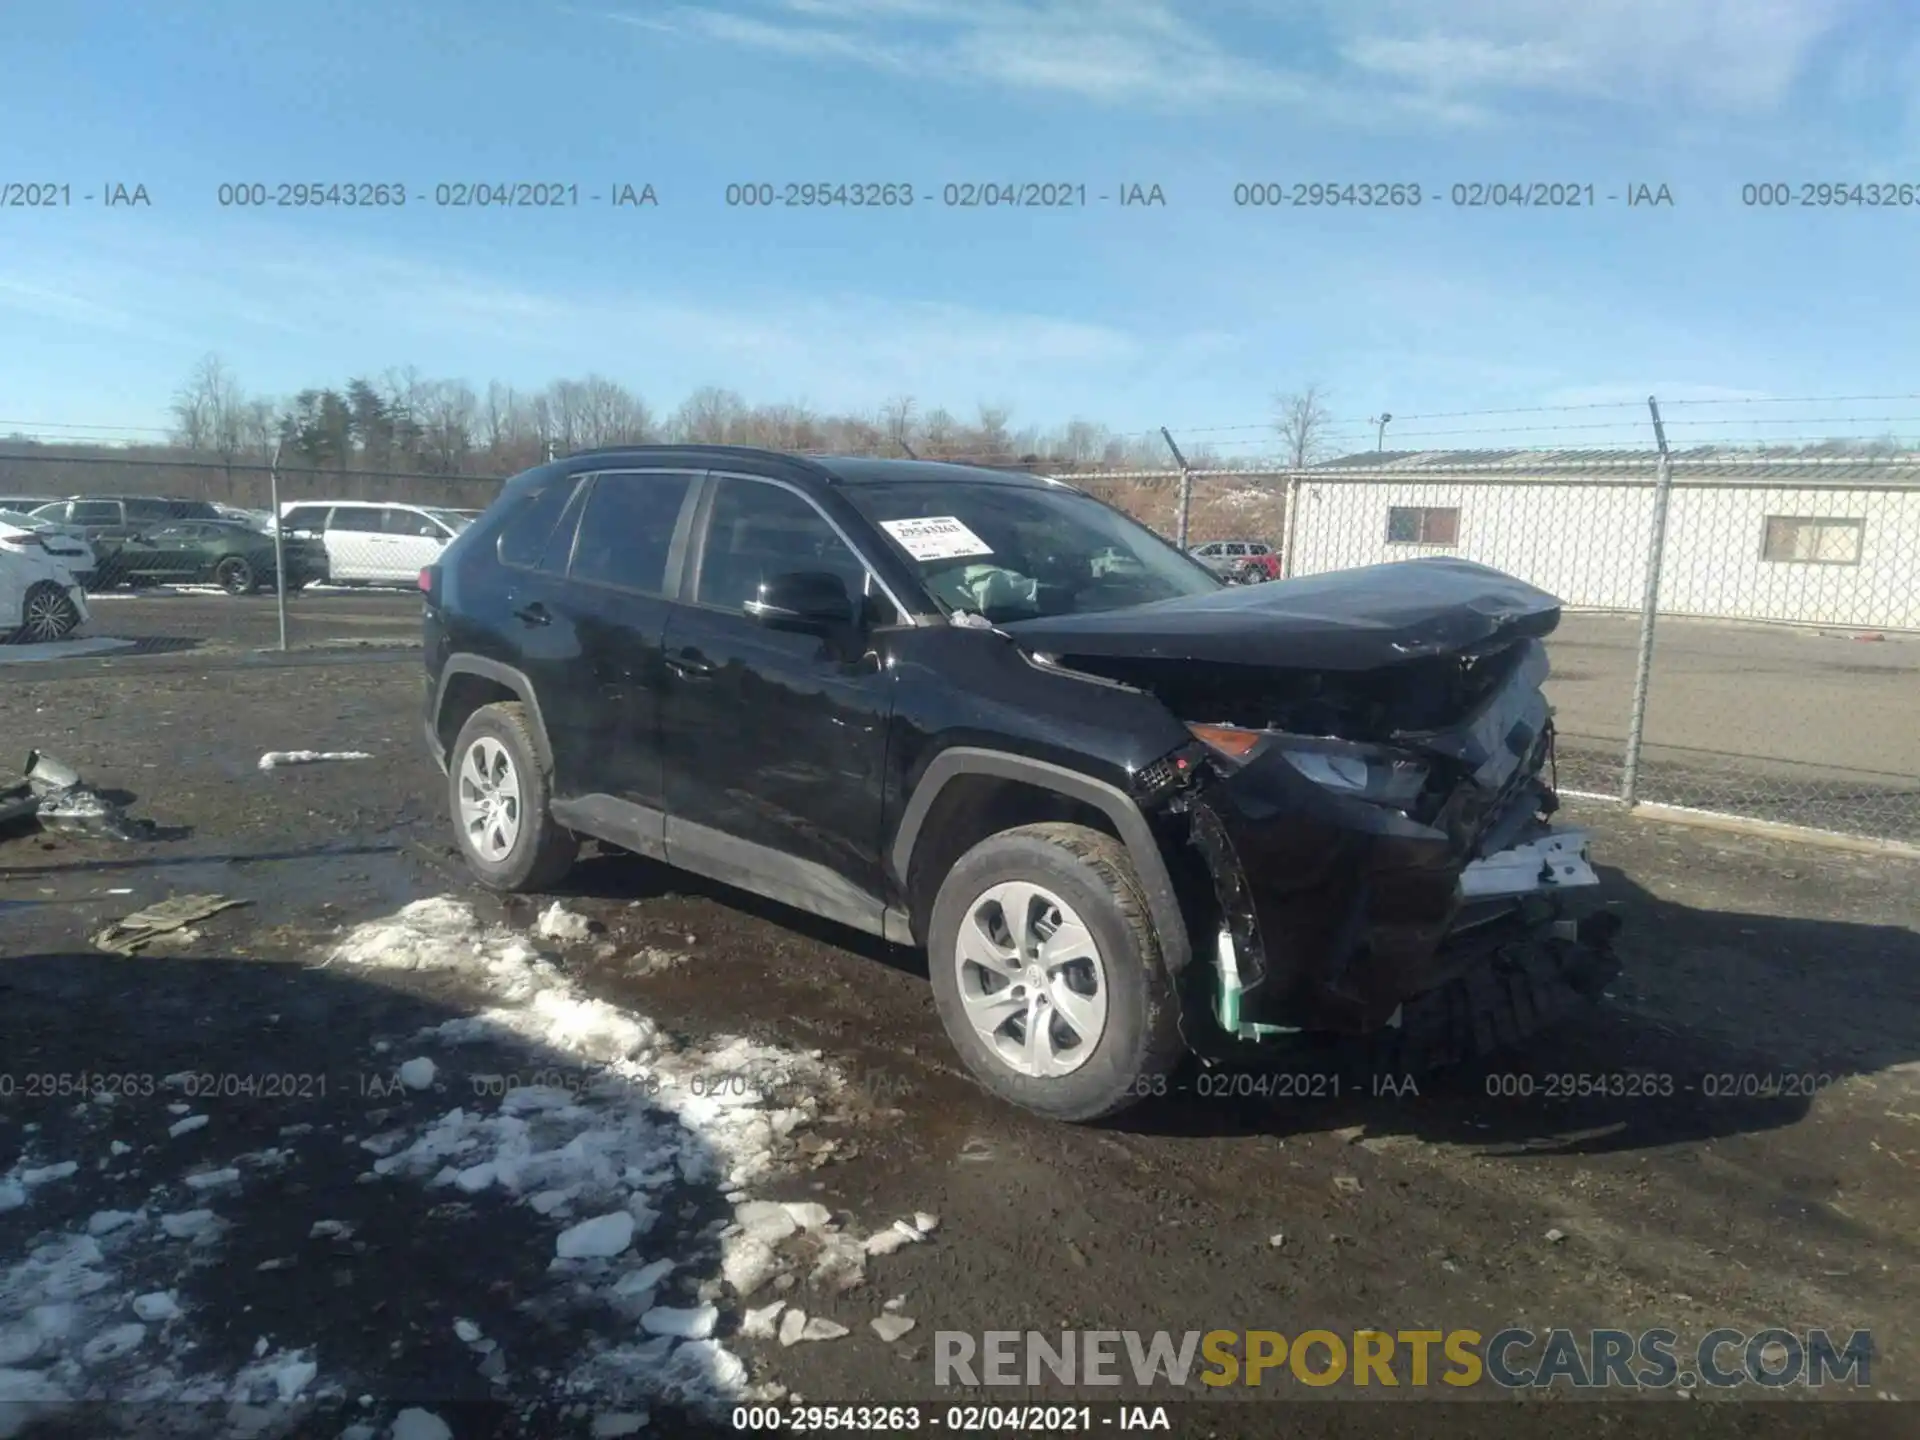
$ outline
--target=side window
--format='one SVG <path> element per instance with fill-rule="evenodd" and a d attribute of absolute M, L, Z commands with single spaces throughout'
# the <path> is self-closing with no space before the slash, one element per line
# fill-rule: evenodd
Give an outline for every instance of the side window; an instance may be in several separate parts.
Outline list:
<path fill-rule="evenodd" d="M 122 513 L 118 503 L 109 501 L 75 501 L 72 506 L 71 518 L 74 523 L 102 525 L 115 525 L 121 523 Z"/>
<path fill-rule="evenodd" d="M 579 486 L 578 476 L 562 476 L 540 490 L 518 499 L 515 511 L 506 521 L 496 544 L 498 559 L 508 566 L 531 567 L 540 564 L 550 539 L 555 536 L 556 524 Z"/>
<path fill-rule="evenodd" d="M 364 506 L 338 506 L 333 509 L 327 531 L 347 531 L 359 533 L 381 533 L 384 526 L 384 516 L 380 507 Z"/>
<path fill-rule="evenodd" d="M 867 591 L 867 568 L 824 518 L 804 497 L 778 485 L 723 477 L 712 504 L 696 596 L 697 603 L 741 611 L 763 581 L 786 572 L 823 571 L 841 576 L 850 595 L 857 598 Z M 883 595 L 875 598 L 886 609 Z"/>
<path fill-rule="evenodd" d="M 597 475 L 586 498 L 568 577 L 658 595 L 664 593 L 666 565 L 680 511 L 694 477 L 686 473 L 615 473 Z"/>

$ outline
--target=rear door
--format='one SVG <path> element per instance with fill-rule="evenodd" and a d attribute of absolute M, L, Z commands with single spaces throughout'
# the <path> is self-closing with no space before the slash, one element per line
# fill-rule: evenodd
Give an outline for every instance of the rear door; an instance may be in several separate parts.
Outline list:
<path fill-rule="evenodd" d="M 626 819 L 657 834 L 665 799 L 659 704 L 666 679 L 661 650 L 671 586 L 678 583 L 700 471 L 606 471 L 591 477 L 567 569 L 566 605 L 579 647 L 578 663 L 595 700 L 580 717 L 573 741 L 580 751 L 564 766 L 564 795 L 607 795 L 627 808 Z"/>
<path fill-rule="evenodd" d="M 385 513 L 383 507 L 376 505 L 335 505 L 328 518 L 325 539 L 331 577 L 336 580 L 369 583 L 391 578 L 383 561 Z"/>
<path fill-rule="evenodd" d="M 847 539 L 801 490 L 771 480 L 715 475 L 694 539 L 682 602 L 672 606 L 663 641 L 667 680 L 662 712 L 669 860 L 837 919 L 876 928 L 885 883 L 879 854 L 886 727 L 892 689 L 867 639 L 872 625 L 898 623 L 900 617 Z M 803 571 L 837 573 L 867 618 L 834 636 L 769 629 L 745 613 L 761 583 L 779 574 Z"/>

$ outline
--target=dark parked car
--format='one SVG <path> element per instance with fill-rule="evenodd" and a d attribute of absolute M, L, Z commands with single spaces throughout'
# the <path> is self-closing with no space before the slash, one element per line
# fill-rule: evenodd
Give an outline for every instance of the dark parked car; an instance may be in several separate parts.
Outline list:
<path fill-rule="evenodd" d="M 273 535 L 241 520 L 171 522 L 121 543 L 114 560 L 118 575 L 131 583 L 214 583 L 233 595 L 244 595 L 274 584 L 276 560 Z M 328 561 L 320 542 L 288 533 L 282 536 L 289 592 L 326 578 Z"/>
<path fill-rule="evenodd" d="M 40 506 L 30 512 L 37 518 L 54 520 L 81 531 L 95 548 L 97 563 L 96 589 L 124 582 L 128 577 L 116 558 L 124 542 L 174 520 L 221 520 L 220 512 L 210 502 L 148 495 L 94 495 L 70 497 Z"/>
<path fill-rule="evenodd" d="M 1554 827 L 1544 638 L 1558 623 L 1557 600 L 1502 573 L 1454 559 L 1425 559 L 1256 587 L 1231 587 L 1124 515 L 1065 484 L 947 464 L 793 457 L 723 446 L 588 452 L 520 475 L 423 575 L 427 745 L 447 775 L 454 831 L 471 871 L 498 891 L 544 890 L 565 875 L 586 836 L 927 951 L 936 1009 L 967 1067 L 995 1093 L 1051 1117 L 1089 1120 L 1164 1091 L 1189 1050 L 1211 1063 L 1255 1063 L 1327 1037 L 1370 1037 L 1409 1070 L 1518 1040 L 1612 977 L 1608 915 L 1578 920 L 1566 896 L 1596 884 L 1583 831 Z"/>

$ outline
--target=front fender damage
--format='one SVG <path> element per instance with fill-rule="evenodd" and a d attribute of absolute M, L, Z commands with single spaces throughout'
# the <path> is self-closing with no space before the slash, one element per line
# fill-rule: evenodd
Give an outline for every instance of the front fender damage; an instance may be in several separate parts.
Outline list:
<path fill-rule="evenodd" d="M 1196 785 L 1185 798 L 1189 842 L 1205 864 L 1217 904 L 1215 1020 L 1226 1050 L 1286 1034 L 1399 1035 L 1427 1067 L 1516 1044 L 1594 996 L 1619 972 L 1610 943 L 1618 918 L 1592 905 L 1598 880 L 1587 858 L 1586 832 L 1549 823 L 1556 799 L 1530 764 L 1508 778 L 1501 793 L 1446 803 L 1428 824 L 1401 812 L 1327 793 L 1276 756 Z M 1460 786 L 1480 791 L 1471 775 Z"/>

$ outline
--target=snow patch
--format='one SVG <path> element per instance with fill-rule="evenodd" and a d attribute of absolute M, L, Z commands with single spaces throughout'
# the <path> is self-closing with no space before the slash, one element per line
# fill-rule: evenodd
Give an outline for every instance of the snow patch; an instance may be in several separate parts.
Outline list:
<path fill-rule="evenodd" d="M 308 750 L 268 752 L 259 757 L 258 768 L 265 771 L 287 766 L 327 762 L 369 760 L 374 758 L 370 753 L 349 751 L 327 752 Z"/>

